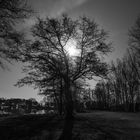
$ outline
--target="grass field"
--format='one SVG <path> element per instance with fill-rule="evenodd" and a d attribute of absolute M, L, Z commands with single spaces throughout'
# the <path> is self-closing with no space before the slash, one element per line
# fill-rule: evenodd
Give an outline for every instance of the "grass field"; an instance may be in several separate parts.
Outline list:
<path fill-rule="evenodd" d="M 100 111 L 96 111 L 94 112 L 77 114 L 74 120 L 74 121 L 71 122 L 67 124 L 69 126 L 65 126 L 65 124 L 64 119 L 51 115 L 31 115 L 21 116 L 5 117 L 1 117 L 0 120 L 0 140 L 54 140 L 59 138 L 62 132 L 64 127 L 68 127 L 68 134 L 72 134 L 72 139 L 75 140 L 140 140 L 140 113 L 130 113 L 110 112 Z M 67 140 L 70 139 L 69 135 L 67 139 Z"/>

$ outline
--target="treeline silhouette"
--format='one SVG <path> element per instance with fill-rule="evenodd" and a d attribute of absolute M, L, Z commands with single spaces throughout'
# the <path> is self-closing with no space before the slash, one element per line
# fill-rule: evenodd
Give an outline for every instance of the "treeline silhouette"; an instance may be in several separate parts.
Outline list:
<path fill-rule="evenodd" d="M 116 63 L 113 62 L 111 63 L 109 73 L 105 79 L 100 80 L 97 84 L 95 88 L 94 95 L 96 102 L 94 103 L 97 109 L 107 109 L 117 111 L 131 111 L 133 112 L 140 111 L 140 16 L 139 16 L 136 21 L 135 25 L 129 30 L 129 45 L 128 49 L 126 53 L 122 59 L 117 59 Z"/>
<path fill-rule="evenodd" d="M 6 115 L 11 114 L 25 114 L 32 113 L 36 113 L 40 110 L 46 109 L 45 108 L 45 107 L 37 102 L 36 100 L 32 98 L 30 99 L 26 99 L 12 98 L 10 99 L 0 98 L 0 111 L 2 115 L 5 114 L 5 115 L 8 114 Z"/>
<path fill-rule="evenodd" d="M 138 62 L 136 58 L 136 55 L 129 52 L 129 54 L 123 58 L 123 60 L 118 59 L 116 65 L 113 63 L 112 62 L 111 69 L 111 73 L 108 75 L 107 80 L 101 80 L 101 81 L 97 83 L 95 90 L 95 94 L 97 98 L 97 102 L 101 105 L 103 105 L 103 108 L 112 108 L 113 110 L 130 111 L 134 111 L 132 112 L 139 111 L 140 111 L 140 95 L 139 82 L 138 69 L 137 64 Z"/>
<path fill-rule="evenodd" d="M 112 62 L 111 66 L 109 67 L 111 68 L 110 72 L 107 77 L 107 80 L 103 80 L 101 81 L 96 85 L 95 92 L 99 97 L 100 98 L 99 101 L 101 100 L 105 101 L 103 102 L 109 106 L 113 106 L 116 110 L 129 111 L 134 111 L 132 112 L 139 111 L 140 111 L 140 16 L 139 16 L 136 21 L 135 25 L 129 30 L 129 47 L 126 54 L 125 55 L 122 59 L 117 59 L 116 64 Z M 101 95 L 101 99 L 100 97 Z"/>

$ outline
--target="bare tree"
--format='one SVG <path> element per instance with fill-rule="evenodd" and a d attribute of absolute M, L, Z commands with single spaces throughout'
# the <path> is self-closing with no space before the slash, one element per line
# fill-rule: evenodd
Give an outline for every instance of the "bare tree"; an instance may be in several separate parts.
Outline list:
<path fill-rule="evenodd" d="M 140 16 L 138 16 L 137 21 L 136 19 L 135 25 L 131 28 L 129 32 L 129 36 L 130 42 L 129 41 L 131 48 L 135 49 L 138 53 L 139 55 L 140 53 Z"/>
<path fill-rule="evenodd" d="M 34 40 L 26 44 L 23 48 L 21 55 L 21 60 L 28 63 L 27 69 L 25 71 L 29 76 L 25 77 L 18 82 L 18 85 L 31 84 L 35 85 L 38 88 L 42 89 L 48 86 L 48 83 L 55 79 L 62 79 L 64 84 L 64 91 L 66 114 L 66 118 L 73 118 L 73 86 L 78 79 L 92 78 L 92 76 L 105 76 L 107 72 L 107 64 L 101 61 L 100 56 L 105 54 L 110 51 L 110 44 L 107 43 L 106 39 L 107 35 L 105 31 L 99 28 L 97 24 L 92 20 L 88 19 L 90 18 L 83 17 L 77 20 L 73 20 L 67 16 L 63 14 L 62 18 L 46 18 L 45 20 L 38 18 L 38 21 L 32 29 L 32 33 L 34 37 Z M 75 46 L 79 53 L 77 56 L 70 56 L 70 55 L 67 49 L 67 45 L 73 43 L 71 42 L 76 41 Z"/>

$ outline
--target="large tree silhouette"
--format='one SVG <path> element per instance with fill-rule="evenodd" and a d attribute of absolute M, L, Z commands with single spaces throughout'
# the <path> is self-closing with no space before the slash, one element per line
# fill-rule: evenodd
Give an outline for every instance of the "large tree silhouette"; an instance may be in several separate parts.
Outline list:
<path fill-rule="evenodd" d="M 16 55 L 15 52 L 17 44 L 21 43 L 22 35 L 20 32 L 16 31 L 15 27 L 18 22 L 30 16 L 30 15 L 33 11 L 31 9 L 27 4 L 26 0 L 0 0 L 0 66 L 3 67 L 4 67 L 4 61 L 11 61 L 11 59 L 16 59 Z"/>
<path fill-rule="evenodd" d="M 66 118 L 73 118 L 73 86 L 78 79 L 84 79 L 88 78 L 90 79 L 94 76 L 105 76 L 107 71 L 107 63 L 101 62 L 101 58 L 100 56 L 105 54 L 110 51 L 110 45 L 106 41 L 107 34 L 104 30 L 99 28 L 97 24 L 92 20 L 86 17 L 79 18 L 78 20 L 74 20 L 65 15 L 61 16 L 63 17 L 57 18 L 50 18 L 42 19 L 38 18 L 36 24 L 32 28 L 32 32 L 34 39 L 31 41 L 27 41 L 23 48 L 22 45 L 22 52 L 19 56 L 23 62 L 27 62 L 28 64 L 24 70 L 26 72 L 27 76 L 22 79 L 17 83 L 19 86 L 23 86 L 25 84 L 35 85 L 35 87 L 40 89 L 40 92 L 45 92 L 48 86 L 53 82 L 58 81 L 58 79 L 62 79 L 63 83 L 63 91 L 65 99 Z M 71 56 L 67 49 L 67 44 L 72 44 L 73 40 L 75 45 L 75 46 L 80 53 L 76 56 Z"/>

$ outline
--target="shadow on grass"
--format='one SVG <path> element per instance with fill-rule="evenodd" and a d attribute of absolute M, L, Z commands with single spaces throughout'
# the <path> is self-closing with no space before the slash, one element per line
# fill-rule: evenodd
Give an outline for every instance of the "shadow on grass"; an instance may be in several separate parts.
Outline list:
<path fill-rule="evenodd" d="M 74 123 L 74 119 L 67 119 L 69 120 L 65 120 L 64 125 L 63 131 L 59 139 L 60 140 L 72 140 L 72 131 Z"/>
<path fill-rule="evenodd" d="M 20 116 L 16 117 L 1 118 L 0 123 L 0 140 L 140 140 L 140 125 L 139 127 L 140 120 L 135 120 L 131 120 L 119 118 L 114 117 L 114 118 L 103 116 L 102 114 L 90 113 L 86 113 L 84 114 L 77 114 L 74 119 L 70 120 L 65 120 L 62 118 L 57 116 L 39 115 Z"/>
<path fill-rule="evenodd" d="M 32 140 L 36 139 L 37 140 L 41 140 L 39 135 L 43 133 L 41 132 L 43 132 L 45 136 L 47 135 L 44 133 L 49 132 L 49 139 L 51 140 L 51 138 L 53 135 L 53 130 L 59 121 L 57 120 L 55 116 L 39 115 L 28 115 L 26 116 L 10 117 L 0 122 L 0 140 L 28 140 L 32 139 Z M 47 130 L 48 131 L 44 132 L 42 131 Z"/>

